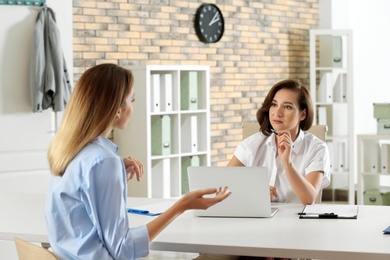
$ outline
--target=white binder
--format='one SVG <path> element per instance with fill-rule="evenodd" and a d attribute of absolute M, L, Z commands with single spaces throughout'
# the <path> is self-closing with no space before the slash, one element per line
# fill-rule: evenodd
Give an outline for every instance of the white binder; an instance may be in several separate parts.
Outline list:
<path fill-rule="evenodd" d="M 184 110 L 194 110 L 198 109 L 198 72 L 194 71 L 189 71 L 187 72 L 182 72 L 181 75 L 181 109 Z"/>
<path fill-rule="evenodd" d="M 334 172 L 336 172 L 338 170 L 338 166 L 336 160 L 335 162 L 335 158 L 338 158 L 335 155 L 335 143 L 333 142 L 327 142 L 328 150 L 329 150 L 330 162 L 331 171 Z"/>
<path fill-rule="evenodd" d="M 194 116 L 189 116 L 183 119 L 182 128 L 182 137 L 183 135 L 182 143 L 183 151 L 186 152 L 197 152 L 198 150 L 198 133 L 197 120 L 197 116 L 193 115 Z"/>
<path fill-rule="evenodd" d="M 160 103 L 160 75 L 158 74 L 151 74 L 151 111 L 154 112 L 159 112 L 161 104 Z"/>
<path fill-rule="evenodd" d="M 317 122 L 318 120 L 318 125 L 328 125 L 327 112 L 327 107 L 325 106 L 319 106 L 318 109 L 318 118 Z"/>
<path fill-rule="evenodd" d="M 390 144 L 384 143 L 382 143 L 381 146 L 381 173 L 384 174 L 388 174 L 389 172 L 389 164 L 390 158 L 389 160 L 390 152 Z"/>
<path fill-rule="evenodd" d="M 173 111 L 172 110 L 172 105 L 173 107 L 172 100 L 172 94 L 173 89 L 172 84 L 172 74 L 161 74 L 161 82 L 160 80 L 161 86 L 161 106 L 162 106 L 161 110 L 167 112 Z"/>
<path fill-rule="evenodd" d="M 367 150 L 365 150 L 369 153 L 370 157 L 369 165 L 370 167 L 370 172 L 376 174 L 377 174 L 381 171 L 380 168 L 381 168 L 380 164 L 380 160 L 381 154 L 380 156 L 381 151 L 380 148 L 379 143 L 375 142 L 372 143 L 371 142 L 369 146 L 367 143 Z"/>
<path fill-rule="evenodd" d="M 171 196 L 171 164 L 170 159 L 166 158 L 166 159 L 159 160 L 153 167 L 153 172 L 152 197 L 157 198 L 170 198 Z"/>
<path fill-rule="evenodd" d="M 337 102 L 347 102 L 347 74 L 345 73 L 338 73 L 340 74 L 335 74 L 337 75 L 334 86 L 333 93 L 334 101 Z"/>
<path fill-rule="evenodd" d="M 318 91 L 317 96 L 318 101 L 321 102 L 332 103 L 333 101 L 333 88 L 334 84 L 333 80 L 333 76 L 331 72 L 326 72 L 321 77 Z"/>
<path fill-rule="evenodd" d="M 339 140 L 341 141 L 337 141 L 337 154 L 338 158 L 337 160 L 338 166 L 338 170 L 340 171 L 344 171 L 348 170 L 348 146 L 347 148 L 348 144 L 347 141 L 345 141 Z"/>

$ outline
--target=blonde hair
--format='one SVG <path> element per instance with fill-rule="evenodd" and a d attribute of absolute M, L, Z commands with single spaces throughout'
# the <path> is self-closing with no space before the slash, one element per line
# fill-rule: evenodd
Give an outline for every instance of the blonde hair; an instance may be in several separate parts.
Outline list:
<path fill-rule="evenodd" d="M 100 64 L 85 71 L 81 76 L 74 89 L 68 104 L 60 127 L 50 145 L 48 152 L 48 159 L 50 168 L 53 175 L 62 176 L 70 163 L 83 147 L 105 132 L 114 121 L 118 111 L 133 87 L 133 75 L 130 71 L 114 64 Z"/>

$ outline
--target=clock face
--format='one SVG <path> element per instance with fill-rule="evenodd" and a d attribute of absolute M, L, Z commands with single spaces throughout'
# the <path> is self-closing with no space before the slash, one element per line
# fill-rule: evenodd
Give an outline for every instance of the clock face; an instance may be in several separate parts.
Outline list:
<path fill-rule="evenodd" d="M 207 43 L 213 43 L 218 42 L 222 38 L 224 31 L 224 21 L 221 10 L 214 4 L 202 4 L 198 9 L 195 18 L 195 27 L 196 33 L 200 41 Z"/>

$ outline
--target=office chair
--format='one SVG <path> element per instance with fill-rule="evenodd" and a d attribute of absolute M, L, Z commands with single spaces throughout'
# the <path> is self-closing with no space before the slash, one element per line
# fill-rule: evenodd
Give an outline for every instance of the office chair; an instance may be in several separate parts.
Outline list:
<path fill-rule="evenodd" d="M 56 255 L 47 249 L 33 244 L 19 238 L 15 237 L 14 239 L 17 251 L 19 258 L 19 260 L 59 260 L 59 258 L 55 256 Z"/>
<path fill-rule="evenodd" d="M 259 132 L 260 127 L 258 122 L 246 122 L 242 124 L 242 135 L 243 139 L 244 139 L 257 132 Z M 312 126 L 308 131 L 317 137 L 321 140 L 325 142 L 326 137 L 327 127 L 326 125 L 312 125 Z M 315 201 L 316 205 L 317 204 L 321 203 L 322 197 L 322 189 L 321 189 Z"/>

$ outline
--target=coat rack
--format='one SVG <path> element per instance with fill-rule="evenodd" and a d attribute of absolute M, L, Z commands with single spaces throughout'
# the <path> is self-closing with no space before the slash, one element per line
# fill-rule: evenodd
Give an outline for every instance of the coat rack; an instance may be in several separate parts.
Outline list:
<path fill-rule="evenodd" d="M 41 6 L 45 4 L 46 2 L 46 0 L 34 0 L 28 1 L 10 0 L 0 0 L 0 5 L 12 5 L 29 6 Z"/>

